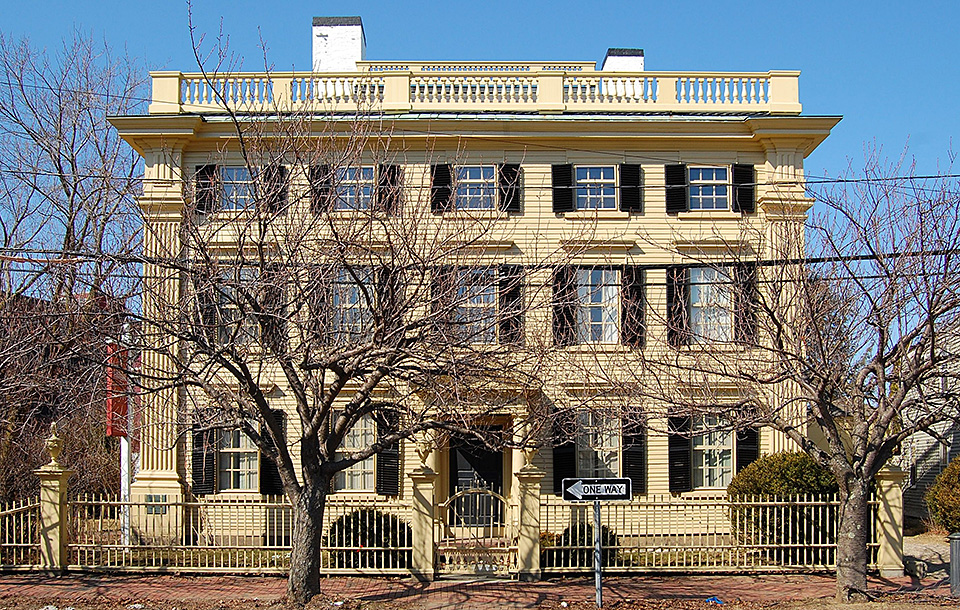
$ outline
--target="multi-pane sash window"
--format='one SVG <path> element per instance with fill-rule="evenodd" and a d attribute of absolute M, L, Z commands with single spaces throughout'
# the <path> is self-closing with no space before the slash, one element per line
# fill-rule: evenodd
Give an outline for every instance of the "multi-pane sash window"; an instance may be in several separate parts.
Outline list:
<path fill-rule="evenodd" d="M 616 175 L 614 166 L 577 166 L 575 170 L 576 208 L 581 210 L 588 209 L 617 209 L 616 186 Z"/>
<path fill-rule="evenodd" d="M 577 476 L 594 478 L 619 477 L 620 431 L 617 419 L 606 417 L 598 413 L 588 412 L 579 414 L 579 425 L 580 435 L 577 445 Z"/>
<path fill-rule="evenodd" d="M 363 491 L 373 491 L 376 486 L 375 457 L 371 457 L 359 462 L 336 474 L 334 485 L 336 490 Z M 372 417 L 365 415 L 359 419 L 345 435 L 341 444 L 341 451 L 337 454 L 337 459 L 341 459 L 347 454 L 369 448 L 376 440 L 376 425 Z"/>
<path fill-rule="evenodd" d="M 257 490 L 259 451 L 251 439 L 239 429 L 223 430 L 218 449 L 218 487 L 219 491 L 250 490 Z"/>
<path fill-rule="evenodd" d="M 727 167 L 689 167 L 689 210 L 715 210 L 728 209 L 730 185 L 729 178 L 729 171 Z"/>
<path fill-rule="evenodd" d="M 733 340 L 733 302 L 732 281 L 728 268 L 700 267 L 702 268 L 690 268 L 689 309 L 690 333 L 693 340 L 700 342 L 728 342 Z"/>
<path fill-rule="evenodd" d="M 495 268 L 479 268 L 477 269 L 461 269 L 457 270 L 455 319 L 461 335 L 465 341 L 473 343 L 495 343 L 497 339 L 497 274 Z"/>
<path fill-rule="evenodd" d="M 363 339 L 369 331 L 372 314 L 370 301 L 374 296 L 374 284 L 372 270 L 361 267 L 339 269 L 332 288 L 331 302 L 332 306 L 331 319 L 332 334 L 338 341 L 349 342 Z"/>
<path fill-rule="evenodd" d="M 456 195 L 454 201 L 456 209 L 495 209 L 497 200 L 497 177 L 496 166 L 490 165 L 482 166 L 457 166 L 455 175 Z"/>
<path fill-rule="evenodd" d="M 337 169 L 337 195 L 335 203 L 335 210 L 365 210 L 370 208 L 373 199 L 375 180 L 375 174 L 374 167 L 350 167 Z"/>
<path fill-rule="evenodd" d="M 730 483 L 733 472 L 733 435 L 731 431 L 722 429 L 723 422 L 715 416 L 706 416 L 695 419 L 693 432 L 698 433 L 692 439 L 693 482 L 694 488 L 720 488 L 725 487 Z"/>
<path fill-rule="evenodd" d="M 619 313 L 619 290 L 620 284 L 618 271 L 611 269 L 588 269 L 577 269 L 577 299 L 578 305 L 577 326 L 579 343 L 617 343 L 619 339 L 618 327 Z"/>
<path fill-rule="evenodd" d="M 219 166 L 219 176 L 221 189 L 220 208 L 224 210 L 240 210 L 252 208 L 255 203 L 253 187 L 253 178 L 249 168 L 241 166 Z"/>

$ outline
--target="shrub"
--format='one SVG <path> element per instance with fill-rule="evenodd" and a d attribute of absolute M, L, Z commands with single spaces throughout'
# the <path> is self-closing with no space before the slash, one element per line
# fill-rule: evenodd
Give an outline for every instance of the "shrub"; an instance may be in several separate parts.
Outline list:
<path fill-rule="evenodd" d="M 746 467 L 735 476 L 728 487 L 727 492 L 729 497 L 760 495 L 788 496 L 814 494 L 832 494 L 838 491 L 837 484 L 832 474 L 820 466 L 808 455 L 802 452 L 783 452 L 762 457 Z"/>
<path fill-rule="evenodd" d="M 931 518 L 935 524 L 950 532 L 960 532 L 960 456 L 951 461 L 947 467 L 937 476 L 934 483 L 925 496 Z"/>
<path fill-rule="evenodd" d="M 412 533 L 410 526 L 397 516 L 372 509 L 360 509 L 340 517 L 331 524 L 324 544 L 330 549 L 332 568 L 406 568 L 410 564 Z"/>
<path fill-rule="evenodd" d="M 592 568 L 594 564 L 594 539 L 593 526 L 585 522 L 576 522 L 564 530 L 559 536 L 551 533 L 542 533 L 540 537 L 541 543 L 541 566 L 546 568 L 553 567 L 565 567 Z M 605 526 L 601 525 L 600 531 L 601 545 L 601 562 L 604 567 L 609 566 L 616 559 L 620 540 L 614 531 Z"/>
<path fill-rule="evenodd" d="M 837 493 L 838 487 L 832 474 L 818 465 L 806 453 L 775 453 L 761 458 L 745 468 L 733 478 L 727 491 L 731 504 L 731 531 L 739 544 L 754 548 L 774 563 L 792 565 L 820 564 L 829 565 L 834 562 L 834 549 L 828 545 L 835 543 L 836 510 L 818 503 L 810 505 L 785 503 L 774 506 L 753 504 L 752 500 L 763 496 L 780 499 L 791 499 L 800 496 L 813 496 L 818 499 Z"/>

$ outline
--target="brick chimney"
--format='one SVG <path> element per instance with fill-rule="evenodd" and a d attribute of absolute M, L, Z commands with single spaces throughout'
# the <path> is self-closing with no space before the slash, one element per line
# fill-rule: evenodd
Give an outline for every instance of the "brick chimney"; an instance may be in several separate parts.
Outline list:
<path fill-rule="evenodd" d="M 314 72 L 353 72 L 357 70 L 356 63 L 365 59 L 365 38 L 361 18 L 357 16 L 345 17 L 313 17 L 312 64 Z"/>

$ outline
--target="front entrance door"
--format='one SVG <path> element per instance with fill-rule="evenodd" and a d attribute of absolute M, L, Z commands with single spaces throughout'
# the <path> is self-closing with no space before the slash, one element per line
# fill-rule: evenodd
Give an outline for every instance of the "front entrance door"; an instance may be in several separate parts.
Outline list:
<path fill-rule="evenodd" d="M 502 452 L 492 450 L 475 439 L 454 436 L 450 442 L 450 496 L 470 490 L 484 489 L 500 495 L 503 491 L 503 456 Z M 456 500 L 456 509 L 450 512 L 452 526 L 502 525 L 503 509 L 493 496 L 485 494 L 470 494 L 462 496 Z"/>

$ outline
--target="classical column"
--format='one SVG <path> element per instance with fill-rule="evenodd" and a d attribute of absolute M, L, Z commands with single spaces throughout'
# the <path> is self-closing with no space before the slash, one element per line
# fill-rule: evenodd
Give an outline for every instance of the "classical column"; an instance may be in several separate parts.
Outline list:
<path fill-rule="evenodd" d="M 895 466 L 887 466 L 875 477 L 879 502 L 876 528 L 879 545 L 877 563 L 880 576 L 885 578 L 900 577 L 904 576 L 903 555 L 903 515 L 902 484 L 907 474 Z"/>
<path fill-rule="evenodd" d="M 134 501 L 176 502 L 182 499 L 184 492 L 181 477 L 182 465 L 178 463 L 179 424 L 183 389 L 171 384 L 176 371 L 172 352 L 179 348 L 164 329 L 165 323 L 175 323 L 181 314 L 181 276 L 172 263 L 183 257 L 182 231 L 185 205 L 180 165 L 181 155 L 178 149 L 163 148 L 144 152 L 147 179 L 140 203 L 144 216 L 143 254 L 145 258 L 142 305 L 145 322 L 141 330 L 145 346 L 141 358 L 144 386 L 139 407 L 140 417 L 140 467 L 131 490 Z"/>
<path fill-rule="evenodd" d="M 434 505 L 434 488 L 438 473 L 423 464 L 408 475 L 413 482 L 412 551 L 411 571 L 413 576 L 422 581 L 433 581 L 435 576 Z"/>
<path fill-rule="evenodd" d="M 44 571 L 56 574 L 64 573 L 69 563 L 67 550 L 68 538 L 68 506 L 66 500 L 67 480 L 74 471 L 65 469 L 57 460 L 62 450 L 62 440 L 56 435 L 56 425 L 52 424 L 51 436 L 47 441 L 47 448 L 51 459 L 49 463 L 33 472 L 40 478 L 39 518 L 40 522 L 40 568 Z"/>

